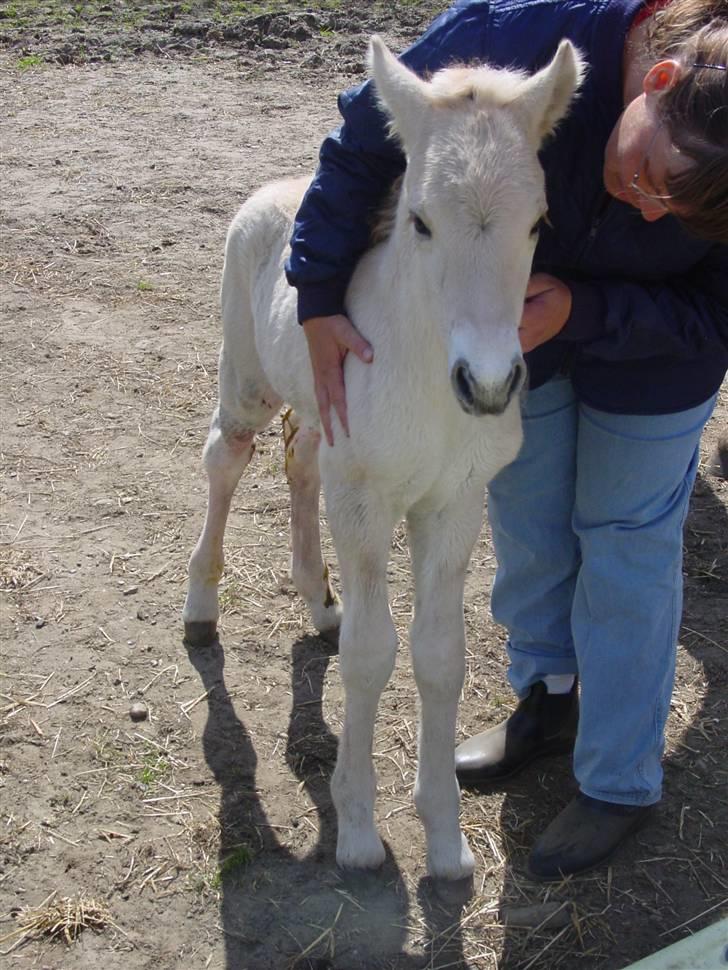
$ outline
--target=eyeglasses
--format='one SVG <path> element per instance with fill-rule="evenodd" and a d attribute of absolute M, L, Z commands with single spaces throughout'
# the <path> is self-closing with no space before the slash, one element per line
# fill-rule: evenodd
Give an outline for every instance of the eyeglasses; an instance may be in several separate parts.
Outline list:
<path fill-rule="evenodd" d="M 639 184 L 639 180 L 644 170 L 653 147 L 662 127 L 662 120 L 657 126 L 649 142 L 639 167 L 627 187 L 641 198 L 650 203 L 657 204 L 659 208 L 668 213 L 669 209 L 665 203 L 673 197 L 670 195 L 664 195 L 649 193 L 644 190 Z"/>

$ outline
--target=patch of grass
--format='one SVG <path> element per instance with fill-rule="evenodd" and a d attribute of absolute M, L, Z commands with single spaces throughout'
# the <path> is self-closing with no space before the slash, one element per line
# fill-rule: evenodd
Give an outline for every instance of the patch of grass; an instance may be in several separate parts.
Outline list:
<path fill-rule="evenodd" d="M 301 13 L 302 5 L 292 0 L 185 0 L 177 4 L 152 0 L 128 0 L 111 4 L 97 0 L 25 0 L 21 3 L 17 2 L 1 5 L 0 22 L 10 28 L 36 28 L 56 24 L 80 26 L 102 22 L 130 29 L 182 19 L 199 20 L 213 19 L 221 23 L 268 14 Z M 439 5 L 432 0 L 396 0 L 395 5 L 389 0 L 373 0 L 371 7 L 373 12 L 388 10 L 392 7 L 421 8 L 428 13 L 439 11 Z M 307 12 L 325 14 L 347 10 L 343 0 L 310 0 L 302 8 Z"/>
<path fill-rule="evenodd" d="M 136 777 L 137 781 L 146 786 L 150 786 L 163 779 L 168 777 L 171 773 L 173 767 L 170 763 L 159 750 L 153 748 L 149 748 L 143 757 L 141 767 L 138 771 Z"/>
<path fill-rule="evenodd" d="M 144 739 L 137 741 L 128 740 L 116 733 L 106 732 L 93 740 L 94 757 L 106 770 L 112 773 L 116 784 L 141 785 L 146 789 L 173 776 L 175 768 L 182 767 L 183 763 L 174 757 L 171 752 Z"/>
<path fill-rule="evenodd" d="M 140 280 L 137 284 L 137 290 L 140 292 L 148 292 L 154 290 L 154 286 L 151 282 L 144 280 Z"/>
<path fill-rule="evenodd" d="M 282 15 L 284 21 L 270 28 L 275 35 L 283 32 L 288 47 L 296 43 L 286 32 L 285 17 L 319 17 L 320 41 L 333 42 L 340 33 L 347 34 L 347 4 L 340 0 L 311 0 L 303 6 L 293 0 L 187 0 L 176 4 L 168 0 L 29 0 L 5 4 L 0 0 L 0 49 L 7 45 L 29 57 L 41 56 L 47 64 L 83 64 L 136 54 L 141 49 L 152 52 L 169 49 L 196 58 L 210 57 L 210 41 L 214 40 L 213 51 L 223 42 L 230 40 L 234 48 L 239 46 L 237 31 L 227 34 L 226 27 L 245 25 L 265 33 L 267 19 Z M 423 28 L 442 7 L 432 0 L 373 0 L 365 8 L 375 27 L 379 17 L 396 22 L 398 9 L 406 13 L 408 18 L 421 14 Z M 221 30 L 209 37 L 206 27 L 214 23 Z M 311 40 L 307 29 L 300 38 L 304 44 Z M 316 21 L 307 20 L 307 26 L 316 31 Z M 24 67 L 39 66 L 22 58 Z"/>
<path fill-rule="evenodd" d="M 219 588 L 219 606 L 222 614 L 232 614 L 240 611 L 242 603 L 246 594 L 243 586 L 235 580 L 231 579 Z"/>
<path fill-rule="evenodd" d="M 43 59 L 40 55 L 28 55 L 18 59 L 17 66 L 20 70 L 26 70 L 41 66 L 45 63 Z"/>
<path fill-rule="evenodd" d="M 219 889 L 224 880 L 237 876 L 249 865 L 253 857 L 253 853 L 249 847 L 245 845 L 239 845 L 221 862 L 216 873 L 213 877 L 210 884 L 213 889 Z"/>
<path fill-rule="evenodd" d="M 103 735 L 93 740 L 94 755 L 95 759 L 107 768 L 118 768 L 126 764 L 128 760 L 123 747 L 118 740 L 110 738 L 108 732 Z"/>

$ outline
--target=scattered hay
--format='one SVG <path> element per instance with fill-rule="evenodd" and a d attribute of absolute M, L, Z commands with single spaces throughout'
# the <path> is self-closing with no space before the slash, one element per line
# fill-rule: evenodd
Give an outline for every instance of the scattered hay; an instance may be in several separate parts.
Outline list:
<path fill-rule="evenodd" d="M 8 592 L 22 590 L 30 585 L 42 575 L 42 571 L 31 562 L 28 556 L 19 550 L 8 547 L 0 547 L 0 590 Z"/>
<path fill-rule="evenodd" d="M 19 925 L 14 931 L 0 938 L 0 945 L 15 940 L 9 950 L 1 951 L 5 956 L 27 941 L 45 939 L 55 943 L 63 939 L 69 946 L 75 941 L 83 930 L 89 928 L 101 930 L 109 926 L 115 926 L 107 907 L 96 899 L 81 895 L 74 897 L 58 897 L 54 893 L 37 908 L 30 907 L 24 908 L 18 915 Z"/>

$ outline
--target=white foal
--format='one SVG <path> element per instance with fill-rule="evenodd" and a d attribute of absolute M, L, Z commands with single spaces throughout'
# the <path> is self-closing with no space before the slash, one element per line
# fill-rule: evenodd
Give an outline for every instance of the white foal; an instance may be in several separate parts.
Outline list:
<path fill-rule="evenodd" d="M 374 347 L 374 362 L 366 366 L 349 354 L 345 368 L 350 438 L 337 425 L 335 446 L 323 446 L 305 338 L 295 319 L 295 293 L 287 285 L 282 271 L 293 219 L 305 186 L 302 182 L 277 183 L 258 192 L 241 208 L 228 233 L 222 292 L 224 339 L 220 360 L 220 398 L 203 456 L 210 483 L 205 527 L 191 558 L 184 616 L 188 641 L 201 644 L 214 638 L 218 616 L 217 587 L 223 567 L 223 534 L 234 488 L 254 449 L 253 439 L 287 401 L 295 410 L 284 422 L 287 473 L 291 488 L 293 578 L 322 634 L 340 629 L 340 663 L 346 698 L 345 722 L 331 788 L 338 815 L 337 861 L 344 866 L 373 867 L 384 861 L 384 849 L 374 823 L 375 776 L 372 763 L 373 730 L 378 701 L 394 667 L 397 638 L 387 598 L 386 572 L 393 526 L 406 515 L 417 589 L 411 640 L 421 717 L 415 801 L 426 830 L 430 874 L 454 880 L 471 875 L 474 860 L 459 827 L 459 794 L 453 759 L 457 706 L 464 675 L 463 589 L 467 565 L 480 529 L 486 482 L 517 454 L 521 440 L 519 397 L 526 374 L 519 346 L 518 329 L 539 223 L 546 210 L 543 175 L 536 156 L 542 141 L 565 112 L 582 76 L 582 62 L 571 44 L 563 41 L 550 64 L 532 77 L 486 67 L 445 69 L 426 82 L 405 69 L 376 37 L 369 53 L 376 92 L 409 161 L 389 234 L 360 260 L 346 302 L 352 320 Z M 320 549 L 318 518 L 319 471 L 341 571 L 344 613 L 331 589 Z"/>

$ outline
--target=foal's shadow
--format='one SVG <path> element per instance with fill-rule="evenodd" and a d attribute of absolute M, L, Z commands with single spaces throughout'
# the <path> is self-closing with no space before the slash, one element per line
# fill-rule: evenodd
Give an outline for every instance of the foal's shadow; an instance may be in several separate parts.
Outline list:
<path fill-rule="evenodd" d="M 322 694 L 332 651 L 318 638 L 305 635 L 292 646 L 292 701 L 285 754 L 286 763 L 313 804 L 316 813 L 304 815 L 319 829 L 315 846 L 301 859 L 285 846 L 270 823 L 256 781 L 257 755 L 248 730 L 237 714 L 224 677 L 225 654 L 219 642 L 206 649 L 187 650 L 207 692 L 208 714 L 202 740 L 205 758 L 220 788 L 220 849 L 218 877 L 221 898 L 220 913 L 225 942 L 226 970 L 393 970 L 464 966 L 460 930 L 461 905 L 438 900 L 427 878 L 420 881 L 418 897 L 426 925 L 422 945 L 408 944 L 410 915 L 409 896 L 405 882 L 390 852 L 382 869 L 372 873 L 344 873 L 335 864 L 336 820 L 328 789 L 336 755 L 336 741 L 323 719 Z"/>
<path fill-rule="evenodd" d="M 702 700 L 685 727 L 677 714 L 683 703 L 674 706 L 668 730 L 674 739 L 665 762 L 664 794 L 657 818 L 617 851 L 610 866 L 553 888 L 529 881 L 525 874 L 527 854 L 534 841 L 577 790 L 568 758 L 533 766 L 505 787 L 499 822 L 507 857 L 502 894 L 503 906 L 541 903 L 545 897 L 575 905 L 582 916 L 613 908 L 612 922 L 619 922 L 620 932 L 606 941 L 595 920 L 593 933 L 588 919 L 580 926 L 581 945 L 576 930 L 570 926 L 533 932 L 507 929 L 498 970 L 517 970 L 548 945 L 537 966 L 574 970 L 584 966 L 581 946 L 594 948 L 594 970 L 616 970 L 716 921 L 725 910 L 725 874 L 711 862 L 724 852 L 724 835 L 728 828 L 728 804 L 724 796 L 728 779 L 723 754 L 728 748 L 728 699 L 724 688 L 728 679 L 728 514 L 708 478 L 697 478 L 685 530 L 685 598 L 679 654 L 697 661 L 697 669 L 691 662 L 682 682 L 697 680 Z"/>

